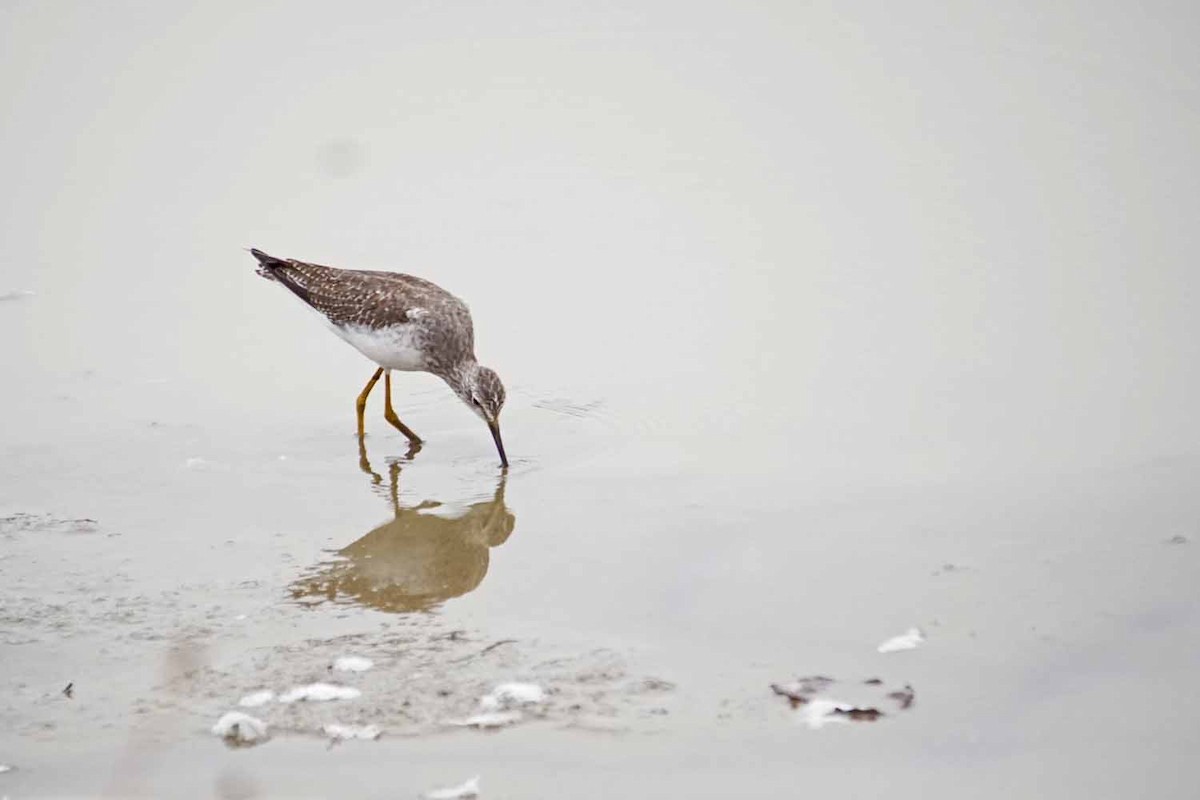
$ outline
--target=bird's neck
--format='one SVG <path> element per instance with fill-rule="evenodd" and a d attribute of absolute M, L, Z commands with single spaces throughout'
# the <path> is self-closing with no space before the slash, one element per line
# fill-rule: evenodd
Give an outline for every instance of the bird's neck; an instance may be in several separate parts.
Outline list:
<path fill-rule="evenodd" d="M 461 361 L 444 371 L 440 376 L 460 398 L 467 400 L 469 389 L 479 368 L 479 363 L 473 359 Z"/>

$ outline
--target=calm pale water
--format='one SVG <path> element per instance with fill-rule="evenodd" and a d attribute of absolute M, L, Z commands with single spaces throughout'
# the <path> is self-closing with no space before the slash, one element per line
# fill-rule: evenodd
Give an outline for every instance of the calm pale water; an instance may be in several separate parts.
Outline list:
<path fill-rule="evenodd" d="M 849 9 L 694 4 L 516 5 L 446 10 L 419 4 L 103 7 L 13 3 L 0 10 L 0 175 L 6 202 L 0 220 L 0 765 L 0 796 L 410 797 L 480 775 L 484 797 L 1072 797 L 1191 796 L 1190 760 L 1200 743 L 1193 675 L 1200 660 L 1197 249 L 1200 113 L 1195 10 L 1163 3 L 1156 10 L 868 4 Z M 396 410 L 428 443 L 413 458 L 372 397 L 364 453 L 354 437 L 354 398 L 374 369 L 283 290 L 255 276 L 246 246 L 329 264 L 415 272 L 463 296 L 475 314 L 478 355 L 510 388 L 502 425 L 513 468 L 501 474 L 487 429 L 433 376 L 398 374 Z M 255 748 L 227 749 L 208 729 L 245 694 L 321 680 L 360 687 L 359 700 L 249 708 L 272 725 L 273 739 Z M 835 679 L 821 697 L 880 709 L 882 718 L 813 728 L 769 686 L 816 674 Z M 489 733 L 457 727 L 498 682 L 542 684 L 551 695 L 513 728 Z M 328 748 L 323 725 L 379 724 L 385 737 Z M 927 637 L 917 650 L 879 654 L 876 646 L 914 626 Z M 328 669 L 343 654 L 375 661 L 360 675 Z M 910 686 L 911 708 L 887 695 Z"/>

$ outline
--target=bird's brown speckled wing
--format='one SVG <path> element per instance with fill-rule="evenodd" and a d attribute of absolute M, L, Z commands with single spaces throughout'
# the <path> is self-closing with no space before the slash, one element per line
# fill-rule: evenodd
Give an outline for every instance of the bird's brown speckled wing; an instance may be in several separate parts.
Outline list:
<path fill-rule="evenodd" d="M 395 273 L 345 270 L 288 259 L 283 265 L 272 266 L 271 273 L 277 280 L 336 325 L 358 325 L 370 328 L 381 328 L 410 322 L 414 316 L 429 309 L 429 305 L 442 306 L 455 304 L 457 300 L 435 285 L 416 277 Z"/>

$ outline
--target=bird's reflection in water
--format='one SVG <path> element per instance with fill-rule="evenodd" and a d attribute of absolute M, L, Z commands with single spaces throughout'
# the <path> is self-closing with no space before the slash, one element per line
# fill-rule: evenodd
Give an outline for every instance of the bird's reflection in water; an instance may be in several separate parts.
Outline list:
<path fill-rule="evenodd" d="M 387 612 L 404 612 L 428 609 L 448 599 L 469 593 L 481 583 L 489 566 L 489 548 L 503 544 L 514 530 L 515 518 L 504 503 L 506 472 L 502 473 L 491 499 L 473 504 L 462 513 L 453 517 L 430 512 L 442 503 L 428 500 L 412 507 L 402 507 L 399 498 L 400 465 L 416 454 L 412 448 L 404 459 L 389 461 L 387 487 L 382 477 L 371 468 L 364 445 L 360 439 L 360 467 L 371 476 L 377 488 L 386 490 L 395 517 L 337 552 L 338 558 L 321 564 L 291 585 L 291 597 L 308 606 L 331 601 L 357 603 Z"/>

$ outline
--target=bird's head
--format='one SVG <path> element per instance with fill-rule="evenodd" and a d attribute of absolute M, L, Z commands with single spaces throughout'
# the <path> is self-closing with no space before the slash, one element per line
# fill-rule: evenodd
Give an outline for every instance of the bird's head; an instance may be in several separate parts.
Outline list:
<path fill-rule="evenodd" d="M 499 423 L 499 416 L 506 398 L 505 389 L 498 375 L 492 369 L 475 364 L 466 374 L 465 378 L 457 389 L 457 394 L 489 427 L 496 445 L 503 466 L 507 467 L 508 463 L 500 434 Z"/>

